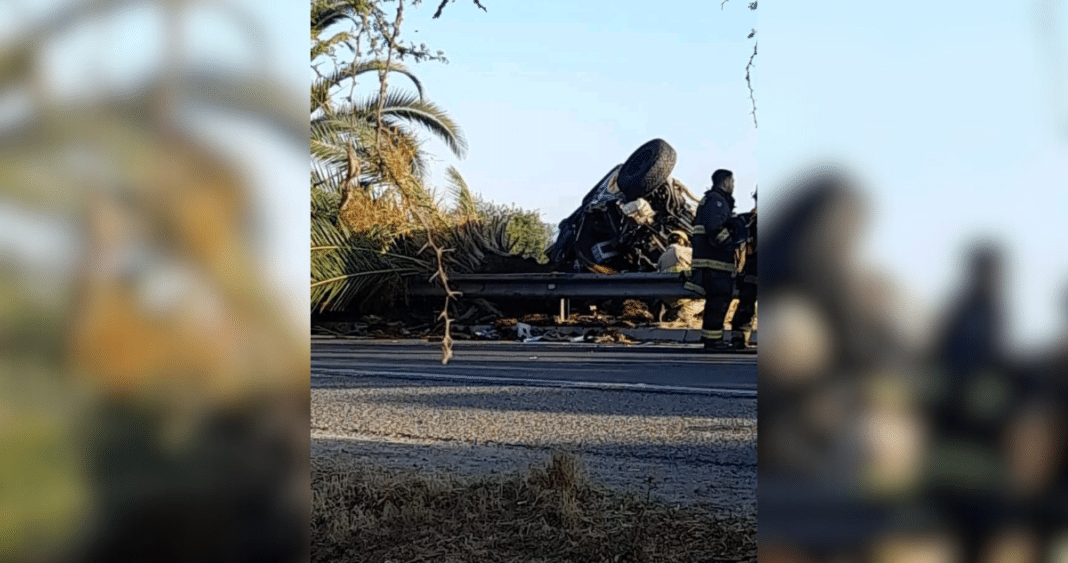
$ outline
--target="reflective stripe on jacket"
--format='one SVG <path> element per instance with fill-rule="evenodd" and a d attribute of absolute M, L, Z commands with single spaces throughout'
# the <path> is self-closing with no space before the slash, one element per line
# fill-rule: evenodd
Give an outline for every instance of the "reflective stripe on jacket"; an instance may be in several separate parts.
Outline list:
<path fill-rule="evenodd" d="M 708 268 L 734 272 L 734 250 L 729 242 L 731 237 L 725 225 L 726 221 L 734 215 L 734 199 L 716 188 L 707 191 L 698 206 L 694 222 L 693 235 L 693 268 Z M 729 263 L 729 268 L 721 267 Z"/>

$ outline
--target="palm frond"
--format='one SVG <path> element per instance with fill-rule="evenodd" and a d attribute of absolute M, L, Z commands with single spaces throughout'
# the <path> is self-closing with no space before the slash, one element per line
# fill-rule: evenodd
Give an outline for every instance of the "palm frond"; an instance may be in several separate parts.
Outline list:
<path fill-rule="evenodd" d="M 368 14 L 374 8 L 369 2 L 362 0 L 316 0 L 310 3 L 310 28 L 316 35 L 320 34 L 328 28 L 338 23 L 349 22 L 358 27 L 361 23 L 360 18 L 361 14 Z"/>
<path fill-rule="evenodd" d="M 348 32 L 339 32 L 325 39 L 318 37 L 313 30 L 312 37 L 312 43 L 310 53 L 310 60 L 314 61 L 323 56 L 331 54 L 337 45 L 350 45 L 354 40 L 354 35 Z"/>
<path fill-rule="evenodd" d="M 421 82 L 416 75 L 405 66 L 396 62 L 389 62 L 374 59 L 354 61 L 346 66 L 313 81 L 311 88 L 311 113 L 327 106 L 332 90 L 347 80 L 354 79 L 360 75 L 372 72 L 377 72 L 385 68 L 390 72 L 401 74 L 409 78 L 416 88 L 420 100 L 423 100 L 425 93 Z"/>
<path fill-rule="evenodd" d="M 313 188 L 311 192 L 311 216 L 314 218 L 320 218 L 332 221 L 336 221 L 338 214 L 338 208 L 340 197 L 339 193 L 317 188 Z"/>
<path fill-rule="evenodd" d="M 356 236 L 327 218 L 313 218 L 311 225 L 311 305 L 319 311 L 342 310 L 353 304 L 364 304 L 374 299 L 391 299 L 396 297 L 397 291 L 405 286 L 405 278 L 426 273 L 430 264 L 411 257 L 388 252 L 389 233 L 366 233 Z"/>
<path fill-rule="evenodd" d="M 476 201 L 466 182 L 458 170 L 453 166 L 449 166 L 446 171 L 446 177 L 450 191 L 456 203 L 455 211 L 459 216 L 467 218 L 473 218 L 477 217 L 477 210 Z"/>
<path fill-rule="evenodd" d="M 422 100 L 417 96 L 407 92 L 399 91 L 387 94 L 383 104 L 383 121 L 398 126 L 403 123 L 417 125 L 441 140 L 457 157 L 464 158 L 468 147 L 467 142 L 460 127 L 443 109 L 429 101 Z M 332 116 L 317 116 L 313 122 L 337 119 L 349 120 L 353 122 L 363 120 L 373 124 L 379 97 L 375 95 L 345 106 L 334 111 Z"/>
<path fill-rule="evenodd" d="M 444 110 L 430 102 L 421 100 L 415 95 L 405 92 L 393 92 L 386 95 L 383 106 L 383 123 L 392 127 L 400 127 L 404 124 L 416 124 L 439 139 L 458 157 L 465 158 L 468 145 L 461 129 Z M 316 125 L 343 129 L 347 123 L 349 127 L 372 128 L 376 127 L 375 116 L 379 98 L 375 96 L 336 109 L 331 115 L 318 115 L 311 120 L 314 129 Z"/>
<path fill-rule="evenodd" d="M 440 140 L 459 158 L 464 158 L 468 149 L 467 142 L 459 125 L 442 109 L 434 103 L 419 99 L 406 92 L 394 92 L 387 95 L 383 110 L 383 118 L 392 121 L 401 120 L 405 122 L 417 124 Z M 377 99 L 373 101 L 377 104 Z"/>

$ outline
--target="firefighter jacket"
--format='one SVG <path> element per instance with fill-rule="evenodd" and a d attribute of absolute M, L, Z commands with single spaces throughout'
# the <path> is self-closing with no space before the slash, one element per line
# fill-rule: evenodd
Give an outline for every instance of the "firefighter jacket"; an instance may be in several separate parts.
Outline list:
<path fill-rule="evenodd" d="M 698 206 L 693 227 L 693 259 L 691 265 L 694 270 L 708 269 L 734 273 L 735 269 L 734 256 L 735 246 L 732 242 L 732 234 L 728 227 L 728 222 L 734 215 L 734 198 L 716 188 L 707 191 Z"/>

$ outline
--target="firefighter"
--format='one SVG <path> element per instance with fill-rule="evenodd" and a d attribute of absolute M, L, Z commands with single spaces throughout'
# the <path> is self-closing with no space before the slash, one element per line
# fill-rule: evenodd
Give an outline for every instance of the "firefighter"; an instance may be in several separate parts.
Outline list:
<path fill-rule="evenodd" d="M 675 230 L 670 233 L 668 238 L 669 246 L 661 255 L 658 261 L 658 271 L 663 272 L 676 273 L 691 269 L 692 254 L 692 250 L 689 245 L 689 241 L 685 232 L 679 230 Z"/>
<path fill-rule="evenodd" d="M 731 170 L 719 169 L 712 174 L 712 185 L 699 203 L 694 223 L 692 276 L 685 286 L 705 299 L 701 338 L 705 350 L 732 350 L 730 335 L 724 331 L 724 322 L 733 295 L 735 272 L 734 251 L 747 238 L 746 226 L 743 220 L 734 214 L 734 178 Z"/>
<path fill-rule="evenodd" d="M 747 226 L 749 236 L 741 250 L 744 260 L 741 271 L 735 278 L 735 296 L 739 301 L 731 322 L 732 330 L 730 340 L 734 349 L 743 349 L 747 348 L 752 329 L 752 322 L 755 315 L 757 299 L 757 223 L 756 194 L 754 193 L 754 207 L 751 212 L 741 215 Z"/>

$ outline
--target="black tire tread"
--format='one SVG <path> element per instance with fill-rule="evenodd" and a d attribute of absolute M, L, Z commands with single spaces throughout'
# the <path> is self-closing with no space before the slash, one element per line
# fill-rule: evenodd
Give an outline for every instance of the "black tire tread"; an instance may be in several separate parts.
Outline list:
<path fill-rule="evenodd" d="M 640 198 L 669 180 L 676 162 L 677 154 L 671 145 L 662 139 L 657 138 L 644 144 L 632 153 L 620 168 L 616 181 L 618 187 L 628 201 Z"/>

